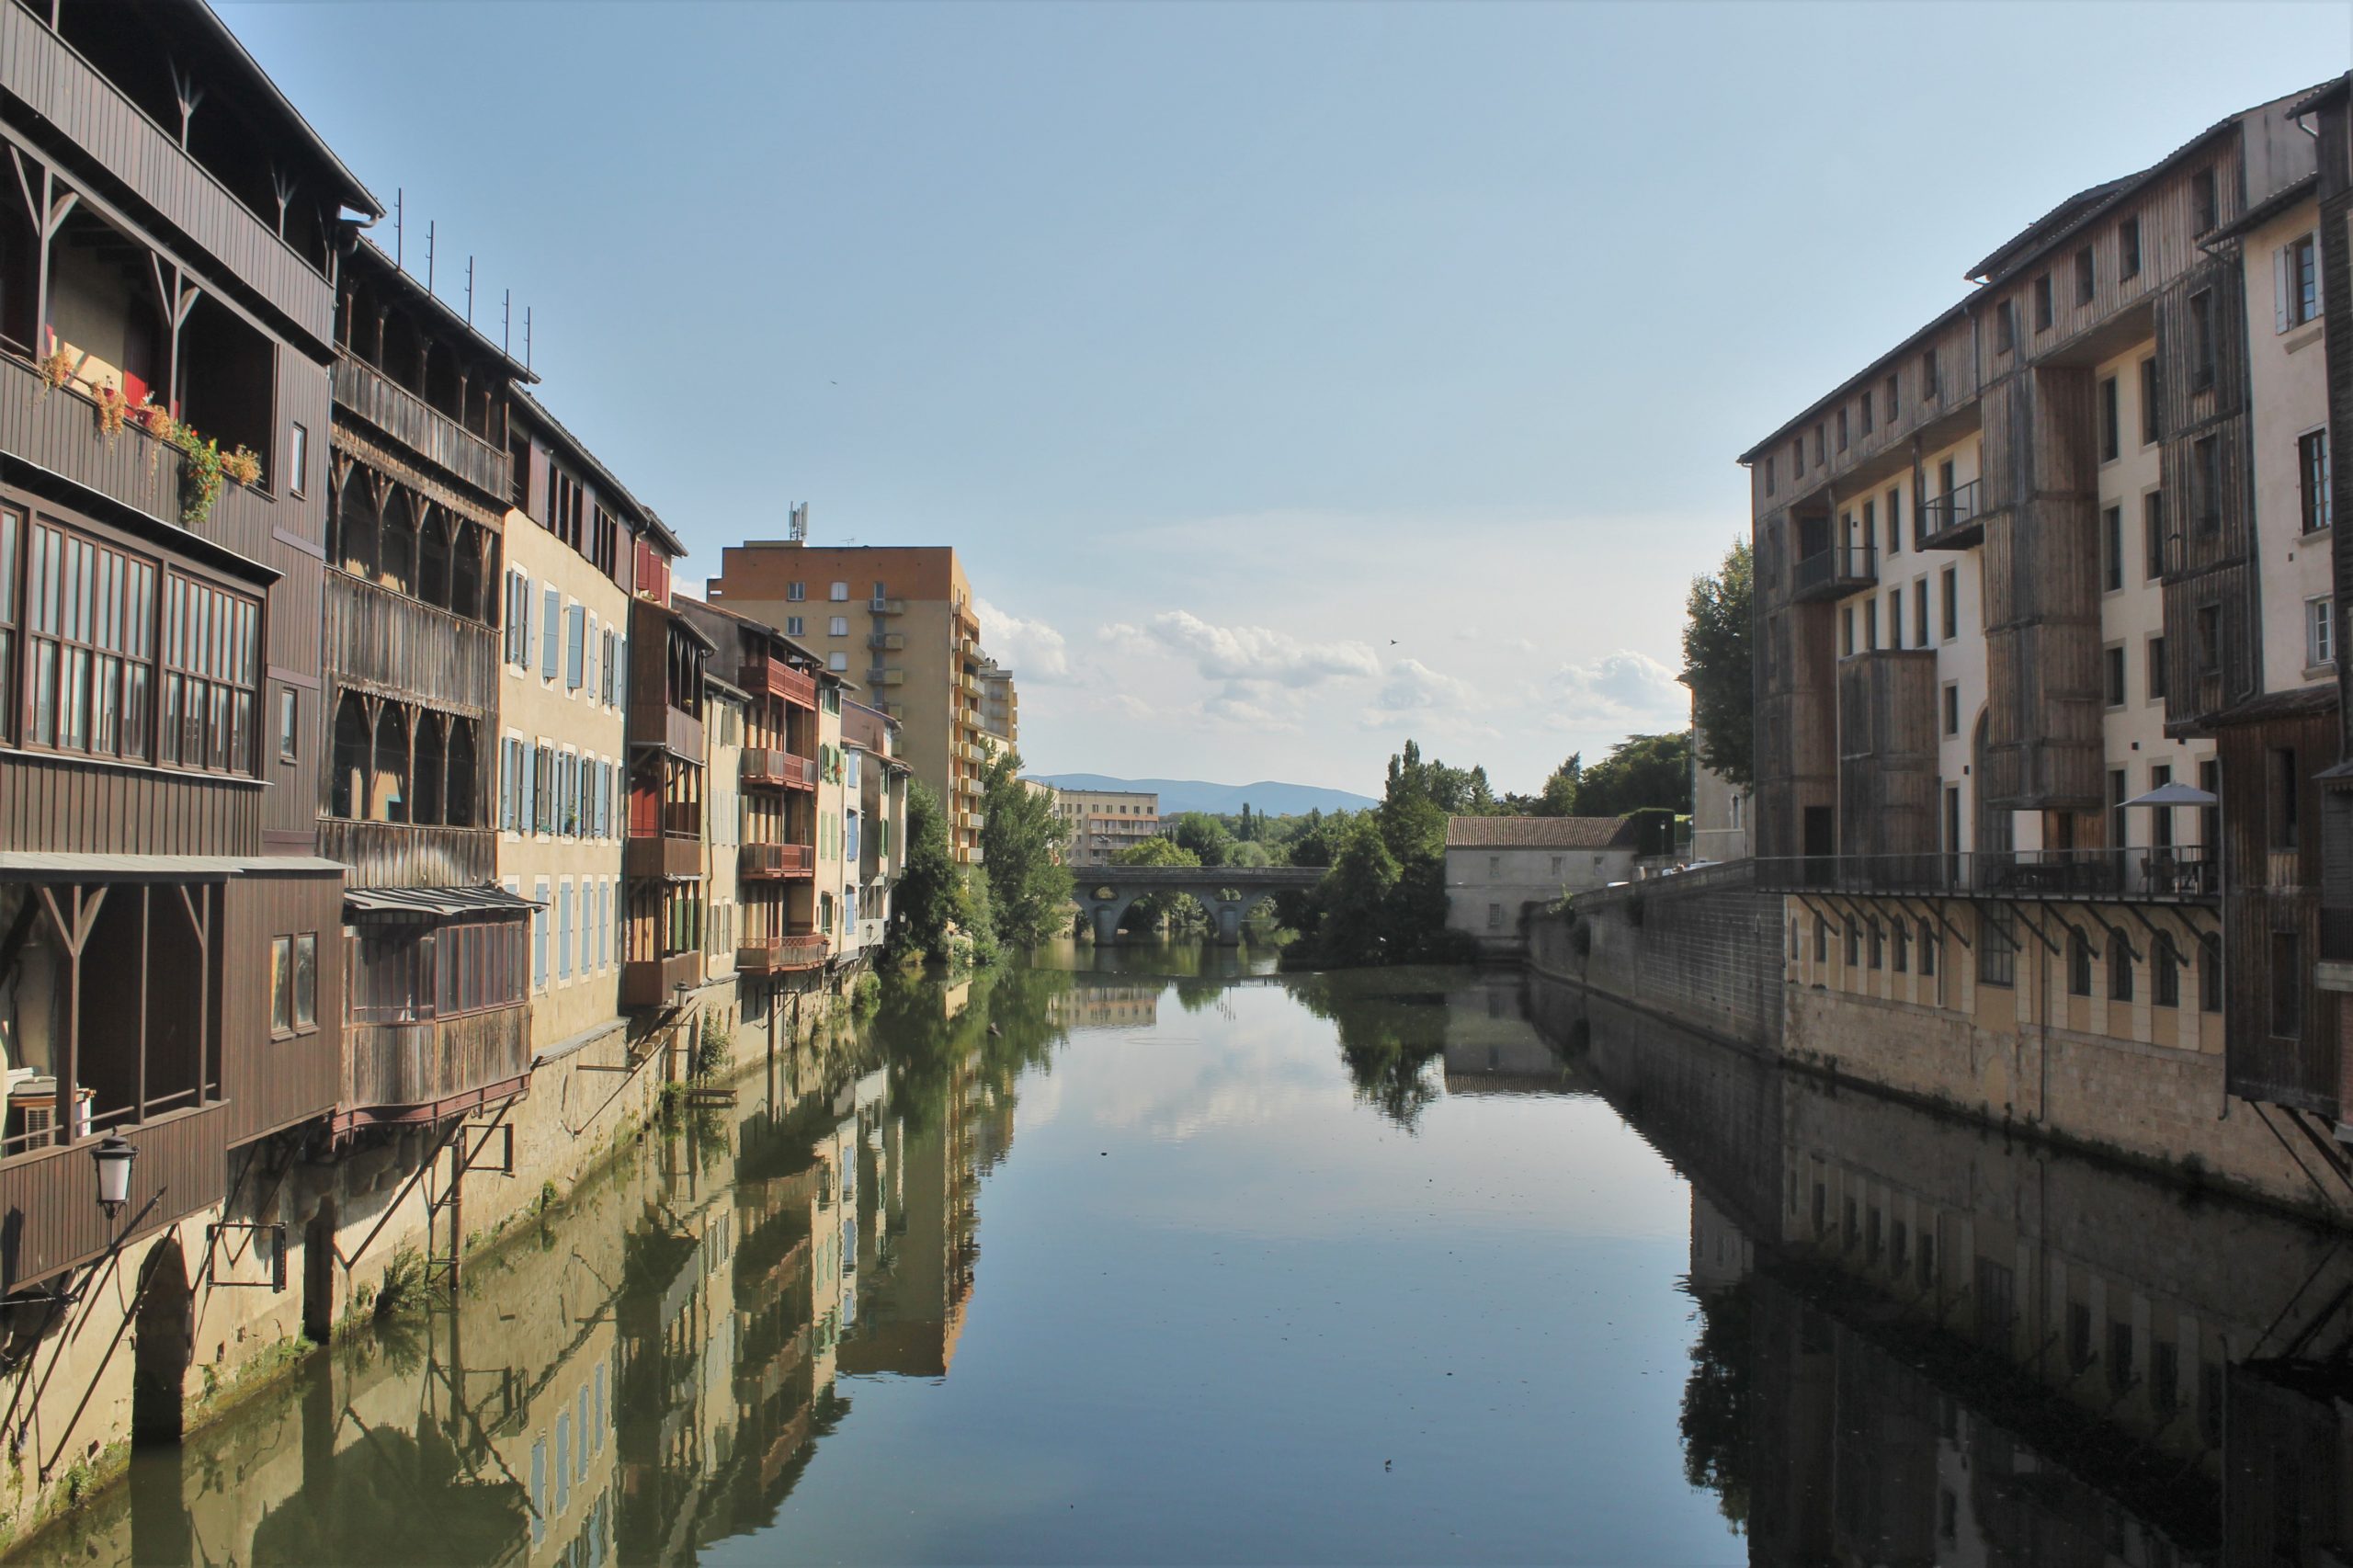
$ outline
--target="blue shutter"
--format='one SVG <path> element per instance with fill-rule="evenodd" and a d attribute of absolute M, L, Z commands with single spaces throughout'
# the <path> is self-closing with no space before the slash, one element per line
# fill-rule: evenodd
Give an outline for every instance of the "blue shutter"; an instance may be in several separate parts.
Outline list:
<path fill-rule="evenodd" d="M 577 690 L 584 684 L 585 634 L 585 608 L 575 605 L 566 610 L 566 686 L 568 690 Z"/>
<path fill-rule="evenodd" d="M 557 627 L 562 616 L 561 593 L 551 587 L 545 590 L 541 638 L 542 654 L 541 668 L 543 678 L 553 679 L 558 676 L 561 636 Z"/>

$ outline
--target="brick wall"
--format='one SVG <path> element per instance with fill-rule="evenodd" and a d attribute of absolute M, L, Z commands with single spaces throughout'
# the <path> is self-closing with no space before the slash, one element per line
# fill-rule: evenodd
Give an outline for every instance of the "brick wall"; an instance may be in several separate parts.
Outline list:
<path fill-rule="evenodd" d="M 1540 916 L 1531 922 L 1529 964 L 1538 973 L 1570 982 L 1716 1038 L 1757 1050 L 1779 1051 L 1782 1026 L 1781 898 L 1756 891 L 1754 863 L 1743 862 L 1581 894 L 1563 915 Z"/>

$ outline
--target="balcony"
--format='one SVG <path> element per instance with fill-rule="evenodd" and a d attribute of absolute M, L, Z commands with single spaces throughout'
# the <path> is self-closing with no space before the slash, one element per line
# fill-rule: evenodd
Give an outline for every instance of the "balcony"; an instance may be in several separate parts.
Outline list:
<path fill-rule="evenodd" d="M 907 644 L 904 633 L 877 631 L 870 634 L 866 643 L 869 648 L 880 652 L 902 652 Z"/>
<path fill-rule="evenodd" d="M 818 781 L 818 766 L 815 760 L 781 750 L 746 747 L 742 753 L 741 783 L 749 788 L 813 788 Z"/>
<path fill-rule="evenodd" d="M 364 1125 L 438 1121 L 509 1092 L 529 1079 L 530 1062 L 529 1005 L 515 1005 L 449 1017 L 393 1024 L 351 1023 L 345 1033 L 345 1092 L 335 1120 L 338 1131 Z"/>
<path fill-rule="evenodd" d="M 699 879 L 703 873 L 701 839 L 698 836 L 667 833 L 657 835 L 632 835 L 624 840 L 623 871 L 627 877 L 682 881 Z"/>
<path fill-rule="evenodd" d="M 895 667 L 872 666 L 866 673 L 866 681 L 870 687 L 894 687 L 904 684 L 905 675 L 904 670 Z"/>
<path fill-rule="evenodd" d="M 821 934 L 798 934 L 786 937 L 748 938 L 737 947 L 734 960 L 739 973 L 763 975 L 820 968 L 829 956 L 830 937 Z"/>
<path fill-rule="evenodd" d="M 789 703 L 813 710 L 816 705 L 816 684 L 813 674 L 798 669 L 780 660 L 755 656 L 742 665 L 741 673 L 745 688 L 756 695 L 772 695 Z"/>
<path fill-rule="evenodd" d="M 2220 900 L 2218 862 L 2205 847 L 2193 845 L 2165 848 L 2150 847 L 1990 851 L 1863 856 L 1827 855 L 1756 860 L 1758 886 L 1768 891 L 2081 902 L 2124 902 L 2213 904 Z"/>
<path fill-rule="evenodd" d="M 682 760 L 699 765 L 705 760 L 705 738 L 703 722 L 696 716 L 659 699 L 652 703 L 641 704 L 633 701 L 627 711 L 627 733 L 631 745 L 661 750 Z M 637 650 L 631 647 L 632 664 Z"/>
<path fill-rule="evenodd" d="M 782 880 L 806 878 L 813 875 L 814 846 L 804 844 L 746 843 L 740 847 L 738 877 L 748 880 Z"/>
<path fill-rule="evenodd" d="M 511 494 L 510 454 L 472 433 L 376 368 L 339 348 L 335 361 L 333 394 L 336 404 L 375 426 L 396 442 L 505 505 Z"/>
<path fill-rule="evenodd" d="M 137 1222 L 138 1230 L 117 1237 L 114 1222 L 94 1203 L 91 1155 L 98 1136 L 40 1149 L 0 1162 L 0 1290 L 15 1290 L 103 1255 L 110 1244 L 126 1245 L 221 1200 L 225 1192 L 227 1107 L 218 1101 L 118 1129 L 140 1152 L 131 1177 L 131 1204 L 121 1223 Z M 151 1195 L 158 1199 L 152 1209 L 143 1207 Z"/>
<path fill-rule="evenodd" d="M 904 599 L 891 597 L 875 597 L 867 602 L 870 613 L 877 616 L 891 616 L 904 615 L 906 607 Z"/>
<path fill-rule="evenodd" d="M 480 717 L 491 713 L 496 703 L 500 662 L 495 632 L 489 627 L 337 570 L 325 573 L 324 660 L 342 685 L 405 701 L 427 703 Z"/>
<path fill-rule="evenodd" d="M 1947 495 L 1923 499 L 1915 510 L 1914 544 L 1916 550 L 1962 550 L 1980 543 L 1984 536 L 1984 510 L 1981 505 L 1981 483 L 1975 480 L 1957 486 Z"/>
<path fill-rule="evenodd" d="M 252 288 L 322 346 L 333 339 L 333 290 L 319 267 L 303 257 L 180 148 L 176 136 L 158 125 L 22 6 L 0 6 L 0 88 L 27 106 L 32 119 L 69 140 L 232 275 Z"/>
<path fill-rule="evenodd" d="M 132 423 L 110 438 L 100 432 L 97 403 L 75 388 L 50 389 L 31 363 L 12 354 L 0 354 L 0 450 L 175 528 L 180 528 L 182 455 Z M 254 560 L 270 560 L 274 527 L 304 528 L 298 517 L 286 517 L 266 493 L 224 480 L 208 521 L 195 531 Z M 0 18 L 13 14 L 15 7 L 0 6 Z"/>
<path fill-rule="evenodd" d="M 353 888 L 478 886 L 496 881 L 496 832 L 489 827 L 460 827 L 329 817 L 317 820 L 318 855 L 350 867 L 347 881 Z"/>
<path fill-rule="evenodd" d="M 1792 601 L 1802 603 L 1832 600 L 1871 588 L 1876 583 L 1876 551 L 1870 545 L 1837 544 L 1801 559 L 1796 565 L 1792 581 Z"/>
<path fill-rule="evenodd" d="M 704 975 L 701 953 L 687 952 L 658 959 L 624 961 L 621 967 L 620 1006 L 626 1009 L 667 1006 L 676 998 L 677 986 L 683 984 L 691 989 L 700 985 Z"/>

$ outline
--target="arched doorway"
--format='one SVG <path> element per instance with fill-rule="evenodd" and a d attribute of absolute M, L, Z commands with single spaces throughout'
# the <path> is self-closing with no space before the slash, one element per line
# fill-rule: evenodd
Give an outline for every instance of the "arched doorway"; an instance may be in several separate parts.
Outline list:
<path fill-rule="evenodd" d="M 131 1436 L 134 1444 L 177 1443 L 183 1433 L 186 1377 L 193 1358 L 192 1297 L 180 1244 L 176 1237 L 166 1235 L 151 1248 L 141 1269 L 139 1302 L 136 1315 Z"/>

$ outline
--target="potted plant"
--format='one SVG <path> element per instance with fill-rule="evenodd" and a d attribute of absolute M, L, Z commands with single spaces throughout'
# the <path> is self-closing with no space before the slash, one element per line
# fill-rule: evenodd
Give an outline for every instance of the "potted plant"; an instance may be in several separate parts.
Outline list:
<path fill-rule="evenodd" d="M 258 483 L 261 476 L 261 464 L 258 456 L 248 448 L 241 444 L 222 460 L 222 471 L 228 478 L 244 486 L 252 486 Z"/>

